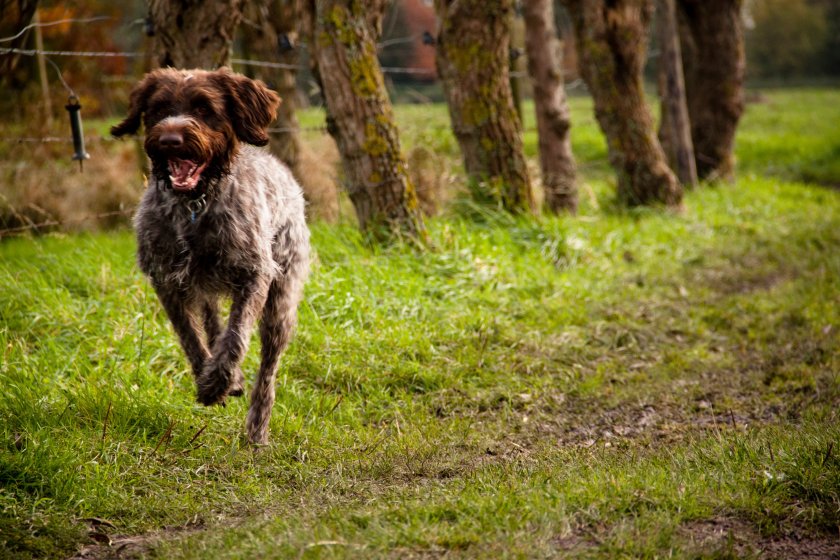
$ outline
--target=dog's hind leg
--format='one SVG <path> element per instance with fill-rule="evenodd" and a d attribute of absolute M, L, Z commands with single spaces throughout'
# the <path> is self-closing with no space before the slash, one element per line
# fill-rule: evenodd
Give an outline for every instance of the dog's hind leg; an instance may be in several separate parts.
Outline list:
<path fill-rule="evenodd" d="M 264 308 L 260 331 L 262 347 L 260 368 L 251 393 L 251 401 L 246 423 L 246 427 L 249 441 L 255 444 L 264 444 L 268 442 L 268 427 L 275 396 L 275 378 L 280 356 L 288 345 L 294 333 L 297 320 L 297 307 L 301 297 L 303 285 L 302 280 L 282 278 L 273 282 Z"/>
<path fill-rule="evenodd" d="M 202 404 L 209 405 L 220 403 L 239 383 L 241 392 L 241 378 L 240 364 L 247 350 L 249 341 L 258 316 L 264 305 L 271 279 L 261 276 L 257 276 L 234 294 L 227 328 L 217 338 L 212 349 L 212 356 L 197 379 L 198 399 Z"/>

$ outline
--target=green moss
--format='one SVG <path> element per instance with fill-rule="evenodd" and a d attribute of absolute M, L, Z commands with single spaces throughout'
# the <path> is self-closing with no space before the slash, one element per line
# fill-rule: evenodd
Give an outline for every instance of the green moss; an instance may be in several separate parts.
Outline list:
<path fill-rule="evenodd" d="M 397 167 L 398 173 L 405 176 L 405 196 L 407 208 L 412 212 L 418 211 L 419 206 L 419 200 L 417 194 L 416 188 L 408 172 L 408 168 L 405 162 L 405 158 L 401 153 Z"/>
<path fill-rule="evenodd" d="M 360 58 L 355 58 L 348 61 L 348 65 L 350 72 L 351 86 L 355 94 L 362 96 L 370 96 L 378 94 L 380 81 L 379 70 L 375 65 L 377 61 L 369 57 L 364 56 Z"/>
<path fill-rule="evenodd" d="M 448 46 L 447 53 L 451 61 L 459 73 L 463 74 L 473 71 L 481 53 L 481 46 L 476 43 L 471 43 L 466 46 L 462 46 L 456 43 L 454 43 Z"/>
<path fill-rule="evenodd" d="M 365 141 L 363 146 L 364 150 L 368 155 L 376 157 L 385 154 L 389 148 L 389 143 L 386 137 L 381 134 L 376 124 L 369 121 L 366 126 L 365 131 Z"/>
<path fill-rule="evenodd" d="M 358 43 L 358 37 L 351 20 L 348 16 L 346 8 L 339 6 L 334 6 L 327 14 L 325 18 L 327 24 L 335 29 L 335 36 L 340 42 L 346 46 L 350 46 Z"/>
<path fill-rule="evenodd" d="M 484 97 L 472 97 L 465 100 L 462 113 L 465 124 L 470 125 L 477 126 L 486 122 L 491 118 L 491 108 Z"/>
<path fill-rule="evenodd" d="M 317 41 L 319 47 L 324 48 L 330 46 L 332 43 L 332 36 L 328 33 L 324 31 L 318 34 Z"/>
<path fill-rule="evenodd" d="M 353 16 L 357 18 L 363 18 L 366 14 L 367 8 L 364 1 L 358 0 L 352 0 L 350 3 L 350 11 Z"/>
<path fill-rule="evenodd" d="M 345 29 L 345 13 L 344 9 L 340 6 L 334 6 L 328 13 L 326 18 L 329 23 L 338 30 Z"/>

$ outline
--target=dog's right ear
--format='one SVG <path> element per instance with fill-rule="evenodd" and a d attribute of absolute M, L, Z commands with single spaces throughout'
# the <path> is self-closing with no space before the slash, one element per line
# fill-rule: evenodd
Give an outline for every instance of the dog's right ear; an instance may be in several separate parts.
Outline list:
<path fill-rule="evenodd" d="M 142 116 L 147 107 L 147 101 L 158 87 L 159 77 L 157 71 L 148 74 L 135 86 L 130 95 L 129 108 L 128 114 L 123 121 L 111 128 L 111 134 L 115 137 L 120 137 L 129 134 L 136 133 L 140 127 Z"/>

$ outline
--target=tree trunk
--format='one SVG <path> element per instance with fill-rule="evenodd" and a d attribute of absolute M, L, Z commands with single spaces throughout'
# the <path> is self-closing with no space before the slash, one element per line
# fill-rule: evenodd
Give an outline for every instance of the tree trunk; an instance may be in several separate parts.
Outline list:
<path fill-rule="evenodd" d="M 38 0 L 0 0 L 0 37 L 14 36 L 31 22 L 36 12 Z M 22 55 L 9 53 L 0 56 L 0 84 L 9 85 L 22 88 L 24 84 L 15 79 L 15 71 Z M 18 37 L 6 42 L 0 43 L 0 48 L 21 48 L 25 46 L 29 38 L 30 29 L 24 32 Z"/>
<path fill-rule="evenodd" d="M 731 179 L 734 173 L 734 141 L 736 129 L 744 108 L 745 50 L 741 14 L 742 0 L 678 0 L 677 6 L 687 98 L 698 176 L 702 179 L 724 178 Z"/>
<path fill-rule="evenodd" d="M 299 176 L 298 163 L 301 147 L 299 127 L 295 114 L 297 107 L 296 67 L 299 63 L 299 55 L 297 26 L 301 17 L 301 0 L 252 0 L 246 7 L 245 23 L 240 27 L 243 49 L 253 58 L 283 65 L 279 67 L 246 66 L 245 72 L 251 77 L 261 79 L 279 94 L 282 100 L 271 136 L 270 148 L 273 153 L 289 166 L 295 175 Z"/>
<path fill-rule="evenodd" d="M 660 44 L 659 71 L 659 85 L 661 101 L 661 116 L 659 138 L 670 165 L 683 185 L 692 186 L 697 183 L 697 171 L 691 134 L 691 126 L 687 106 L 679 36 L 677 30 L 675 0 L 658 0 L 658 21 Z"/>
<path fill-rule="evenodd" d="M 438 15 L 437 68 L 448 103 L 452 127 L 461 149 L 466 170 L 478 196 L 501 202 L 507 210 L 514 212 L 535 211 L 535 202 L 523 152 L 521 124 L 514 107 L 509 79 L 509 24 L 514 0 L 434 0 Z"/>
<path fill-rule="evenodd" d="M 398 132 L 376 52 L 376 41 L 379 35 L 384 4 L 381 0 L 320 0 L 307 3 L 315 17 L 311 48 L 327 109 L 327 125 L 339 148 L 345 173 L 346 186 L 362 229 L 379 236 L 402 234 L 422 238 L 425 234 L 416 193 L 407 171 L 406 161 L 401 151 Z"/>
<path fill-rule="evenodd" d="M 202 2 L 189 2 L 174 0 L 149 0 L 149 13 L 154 23 L 157 48 L 157 58 L 159 66 L 163 67 L 215 69 L 229 64 L 232 43 L 235 31 L 241 19 L 244 0 L 210 0 Z"/>
<path fill-rule="evenodd" d="M 311 22 L 307 19 L 306 4 L 303 0 L 252 0 L 246 6 L 241 32 L 243 55 L 268 62 L 273 66 L 246 66 L 245 71 L 252 77 L 261 79 L 278 92 L 282 100 L 270 137 L 270 148 L 273 154 L 289 166 L 303 190 L 307 203 L 308 216 L 333 222 L 338 218 L 339 208 L 338 187 L 332 175 L 324 172 L 324 162 L 317 160 L 324 154 L 317 154 L 303 141 L 296 113 L 299 106 L 299 96 L 297 88 L 297 69 L 301 62 L 301 43 L 311 40 Z"/>
<path fill-rule="evenodd" d="M 524 0 L 523 8 L 526 30 L 525 41 L 528 63 L 528 69 L 533 85 L 533 95 L 538 128 L 541 169 L 546 203 L 552 212 L 569 211 L 573 213 L 577 210 L 577 190 L 575 182 L 575 162 L 573 157 L 570 136 L 570 119 L 563 81 L 562 68 L 562 52 L 556 33 L 552 0 Z"/>
<path fill-rule="evenodd" d="M 594 99 L 596 118 L 607 139 L 610 160 L 618 175 L 618 196 L 625 204 L 632 205 L 661 203 L 676 207 L 681 205 L 682 191 L 676 177 L 667 165 L 664 153 L 656 136 L 652 117 L 645 102 L 642 77 L 646 46 L 646 33 L 652 13 L 652 0 L 563 0 L 574 23 L 582 75 Z"/>

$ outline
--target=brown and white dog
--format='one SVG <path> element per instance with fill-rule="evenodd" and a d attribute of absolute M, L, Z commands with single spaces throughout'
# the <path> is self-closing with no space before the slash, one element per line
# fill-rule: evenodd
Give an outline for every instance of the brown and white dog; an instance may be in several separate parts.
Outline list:
<path fill-rule="evenodd" d="M 225 69 L 216 71 L 161 69 L 151 72 L 131 91 L 129 115 L 110 130 L 115 137 L 137 132 L 142 122 L 145 128 L 145 149 L 151 161 L 151 178 L 134 218 L 140 269 L 149 277 L 178 336 L 195 375 L 198 401 L 206 405 L 223 403 L 227 396 L 241 396 L 244 382 L 240 366 L 258 318 L 263 358 L 253 387 L 246 425 L 250 442 L 267 443 L 269 419 L 275 396 L 274 382 L 279 358 L 291 339 L 295 327 L 298 307 L 309 268 L 309 235 L 304 216 L 304 198 L 289 169 L 262 148 L 268 143 L 267 128 L 274 119 L 280 98 L 263 84 Z M 219 315 L 218 299 L 227 295 L 232 301 L 228 324 L 223 327 Z"/>

